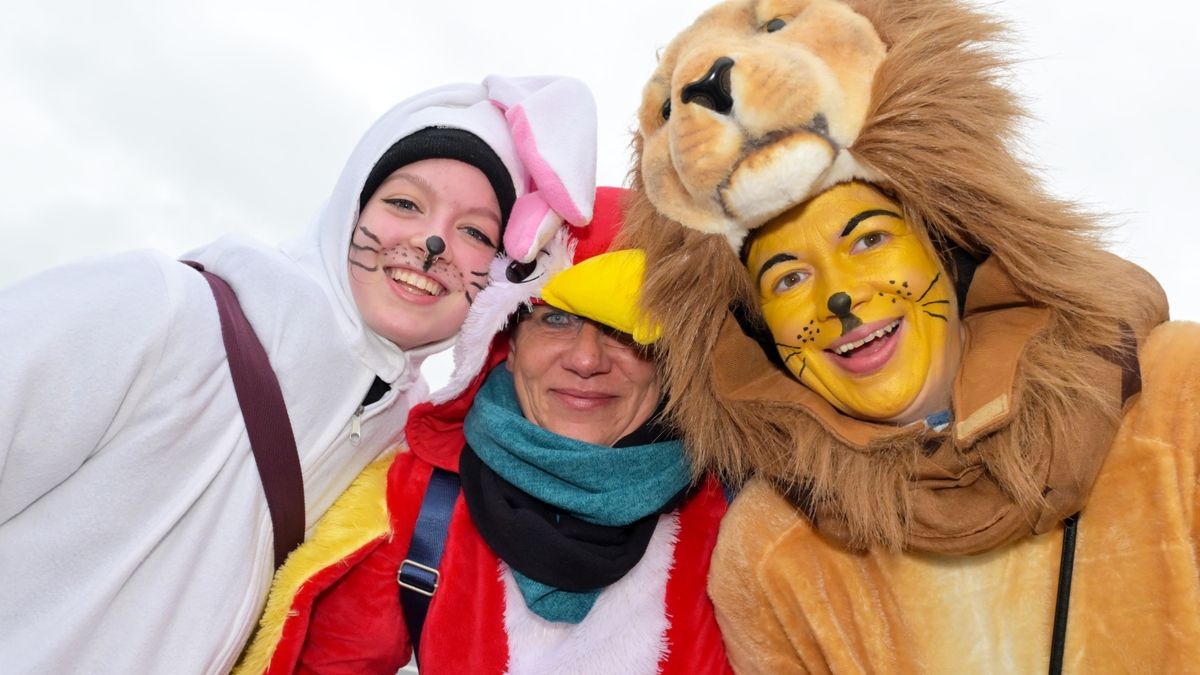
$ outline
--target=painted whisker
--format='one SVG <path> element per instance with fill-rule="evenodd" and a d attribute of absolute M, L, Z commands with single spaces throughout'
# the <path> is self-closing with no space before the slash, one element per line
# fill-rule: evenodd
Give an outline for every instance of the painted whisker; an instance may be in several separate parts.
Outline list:
<path fill-rule="evenodd" d="M 373 233 L 369 229 L 360 223 L 357 228 L 362 231 L 366 236 L 373 240 L 378 244 L 382 245 L 382 241 Z"/>
<path fill-rule="evenodd" d="M 925 290 L 921 295 L 915 302 L 921 302 L 940 279 L 940 272 L 938 272 Z"/>

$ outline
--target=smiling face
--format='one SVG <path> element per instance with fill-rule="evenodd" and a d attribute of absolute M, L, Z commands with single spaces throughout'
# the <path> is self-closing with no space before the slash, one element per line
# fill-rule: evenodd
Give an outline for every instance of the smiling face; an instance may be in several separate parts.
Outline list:
<path fill-rule="evenodd" d="M 947 408 L 961 352 L 961 332 L 952 284 L 927 241 L 904 220 L 899 206 L 865 183 L 849 183 L 835 187 L 777 217 L 753 236 L 745 265 L 757 283 L 764 316 L 782 359 L 796 377 L 844 413 L 861 419 L 907 423 Z"/>
<path fill-rule="evenodd" d="M 501 236 L 499 209 L 495 193 L 483 173 L 465 162 L 441 158 L 423 160 L 401 167 L 384 180 L 365 205 L 356 224 L 348 257 L 352 295 L 365 324 L 374 332 L 407 350 L 453 336 L 461 327 L 472 299 L 487 283 L 489 263 L 495 257 Z"/>
<path fill-rule="evenodd" d="M 558 435 L 602 446 L 610 446 L 645 423 L 658 406 L 661 392 L 655 365 L 627 336 L 575 315 L 547 305 L 539 305 L 518 325 L 510 343 L 511 351 L 506 365 L 513 375 L 516 393 L 522 412 L 529 421 Z"/>

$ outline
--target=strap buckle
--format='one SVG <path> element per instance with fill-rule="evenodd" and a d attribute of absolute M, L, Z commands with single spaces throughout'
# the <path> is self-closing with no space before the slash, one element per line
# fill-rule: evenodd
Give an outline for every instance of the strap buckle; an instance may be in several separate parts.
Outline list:
<path fill-rule="evenodd" d="M 437 569 L 406 558 L 400 565 L 397 575 L 397 581 L 400 587 L 404 588 L 428 597 L 432 597 L 437 589 L 440 578 L 440 573 Z"/>

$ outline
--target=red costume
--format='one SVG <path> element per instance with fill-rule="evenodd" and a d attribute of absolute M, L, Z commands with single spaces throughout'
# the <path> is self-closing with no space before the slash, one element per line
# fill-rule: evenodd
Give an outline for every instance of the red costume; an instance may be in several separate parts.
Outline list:
<path fill-rule="evenodd" d="M 455 506 L 442 561 L 440 586 L 431 603 L 422 636 L 420 660 L 421 672 L 618 672 L 715 673 L 729 670 L 710 602 L 704 590 L 718 523 L 727 506 L 719 483 L 707 477 L 678 510 L 662 516 L 644 558 L 622 579 L 605 589 L 586 619 L 580 624 L 554 623 L 535 616 L 526 608 L 507 568 L 486 545 L 473 525 L 461 494 Z M 394 673 L 408 661 L 412 651 L 401 609 L 396 573 L 407 551 L 418 512 L 434 466 L 456 472 L 464 441 L 462 423 L 482 376 L 463 396 L 440 406 L 425 404 L 413 409 L 406 427 L 407 444 L 397 455 L 374 462 L 335 505 L 277 576 L 260 631 L 238 672 Z"/>

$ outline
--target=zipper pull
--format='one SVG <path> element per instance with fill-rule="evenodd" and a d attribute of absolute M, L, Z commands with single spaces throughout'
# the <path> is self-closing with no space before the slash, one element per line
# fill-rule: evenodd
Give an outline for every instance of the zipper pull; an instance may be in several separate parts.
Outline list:
<path fill-rule="evenodd" d="M 364 410 L 364 406 L 360 405 L 357 409 L 352 417 L 351 424 L 350 441 L 353 446 L 357 446 L 361 439 L 361 420 Z"/>

